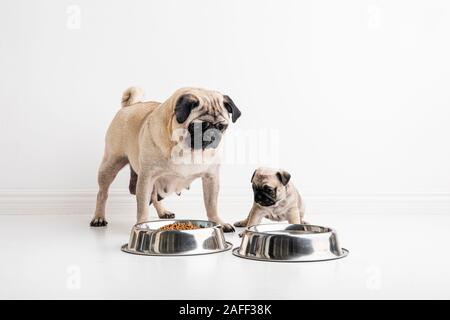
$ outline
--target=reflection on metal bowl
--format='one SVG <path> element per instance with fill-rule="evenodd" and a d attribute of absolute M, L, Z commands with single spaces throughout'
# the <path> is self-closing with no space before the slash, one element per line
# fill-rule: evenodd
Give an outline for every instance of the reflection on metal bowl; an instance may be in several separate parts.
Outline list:
<path fill-rule="evenodd" d="M 231 244 L 226 242 L 223 231 L 221 226 L 209 221 L 197 220 L 157 220 L 136 224 L 133 228 L 131 232 L 129 243 L 122 246 L 122 251 L 134 254 L 154 256 L 166 256 L 197 255 L 215 253 L 226 251 L 232 248 Z M 185 224 L 191 224 L 199 228 L 191 230 L 159 230 L 163 227 L 174 223 Z"/>
<path fill-rule="evenodd" d="M 330 228 L 312 225 L 290 224 L 263 224 L 249 227 L 244 231 L 241 246 L 233 250 L 233 255 L 243 258 L 264 261 L 287 262 L 309 262 L 339 259 L 348 255 L 348 251 L 340 246 L 337 236 L 336 231 Z"/>

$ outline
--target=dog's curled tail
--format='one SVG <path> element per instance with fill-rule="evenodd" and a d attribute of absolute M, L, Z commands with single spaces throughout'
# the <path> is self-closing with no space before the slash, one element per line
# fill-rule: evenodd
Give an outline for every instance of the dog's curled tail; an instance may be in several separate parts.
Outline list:
<path fill-rule="evenodd" d="M 124 91 L 124 92 L 122 96 L 122 107 L 126 107 L 139 102 L 142 102 L 144 94 L 143 90 L 141 88 L 135 87 L 131 87 Z"/>

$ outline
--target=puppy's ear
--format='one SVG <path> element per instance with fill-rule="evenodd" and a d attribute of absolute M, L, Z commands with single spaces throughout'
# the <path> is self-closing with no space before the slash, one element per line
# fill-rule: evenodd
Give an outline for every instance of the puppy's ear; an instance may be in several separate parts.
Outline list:
<path fill-rule="evenodd" d="M 178 98 L 175 108 L 175 113 L 177 122 L 181 124 L 185 122 L 194 108 L 198 107 L 199 103 L 199 101 L 197 97 L 191 94 L 184 94 Z"/>
<path fill-rule="evenodd" d="M 290 180 L 291 176 L 288 172 L 284 171 L 280 171 L 276 173 L 277 178 L 278 178 L 283 185 L 286 186 Z"/>
<path fill-rule="evenodd" d="M 253 174 L 250 182 L 253 183 L 253 180 L 256 174 L 256 169 Z"/>
<path fill-rule="evenodd" d="M 241 115 L 241 112 L 237 107 L 229 96 L 225 95 L 223 96 L 224 100 L 224 105 L 228 112 L 231 113 L 232 117 L 232 121 L 234 124 Z"/>

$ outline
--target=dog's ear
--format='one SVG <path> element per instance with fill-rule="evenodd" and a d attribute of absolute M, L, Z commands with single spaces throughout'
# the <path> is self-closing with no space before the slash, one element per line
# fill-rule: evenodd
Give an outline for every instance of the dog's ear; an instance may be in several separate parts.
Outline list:
<path fill-rule="evenodd" d="M 285 186 L 289 183 L 291 176 L 288 172 L 284 171 L 280 171 L 276 173 L 277 178 L 279 179 L 281 183 Z"/>
<path fill-rule="evenodd" d="M 181 124 L 185 122 L 189 116 L 192 110 L 193 109 L 199 106 L 199 101 L 197 97 L 191 94 L 184 94 L 178 98 L 175 108 L 175 113 L 177 122 Z"/>
<path fill-rule="evenodd" d="M 241 112 L 234 103 L 232 99 L 229 96 L 225 95 L 223 96 L 224 100 L 224 105 L 227 110 L 232 116 L 232 121 L 233 123 L 237 121 L 237 119 L 241 116 Z"/>
<path fill-rule="evenodd" d="M 253 174 L 250 182 L 253 183 L 253 180 L 256 174 L 256 169 Z"/>

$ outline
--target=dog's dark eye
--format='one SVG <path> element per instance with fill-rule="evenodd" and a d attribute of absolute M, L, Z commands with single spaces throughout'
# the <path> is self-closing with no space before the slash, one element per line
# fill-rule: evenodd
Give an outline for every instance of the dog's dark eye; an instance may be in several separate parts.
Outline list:
<path fill-rule="evenodd" d="M 218 123 L 216 126 L 217 129 L 221 131 L 224 131 L 227 127 L 227 126 L 221 123 Z"/>
<path fill-rule="evenodd" d="M 202 131 L 206 131 L 208 128 L 209 130 L 210 124 L 209 122 L 202 122 Z"/>
<path fill-rule="evenodd" d="M 263 187 L 263 191 L 273 196 L 276 194 L 276 190 L 277 190 L 276 188 L 272 188 L 272 187 L 266 185 L 266 186 Z"/>

